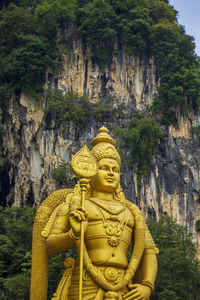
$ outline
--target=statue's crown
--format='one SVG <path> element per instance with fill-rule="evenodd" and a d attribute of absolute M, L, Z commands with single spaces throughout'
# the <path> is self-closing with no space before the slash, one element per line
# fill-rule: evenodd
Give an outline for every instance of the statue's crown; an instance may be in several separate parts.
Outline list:
<path fill-rule="evenodd" d="M 113 138 L 108 134 L 109 132 L 109 130 L 105 127 L 104 126 L 99 129 L 99 132 L 95 138 L 93 139 L 92 144 L 94 146 L 92 150 L 93 155 L 96 157 L 97 161 L 98 161 L 104 158 L 110 158 L 115 159 L 121 166 L 121 160 L 119 154 L 114 146 L 115 144 L 115 142 Z"/>

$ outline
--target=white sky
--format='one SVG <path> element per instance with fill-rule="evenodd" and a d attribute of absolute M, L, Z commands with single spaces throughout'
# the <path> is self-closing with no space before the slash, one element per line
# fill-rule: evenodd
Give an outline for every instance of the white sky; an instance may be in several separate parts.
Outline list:
<path fill-rule="evenodd" d="M 169 0 L 170 3 L 174 8 L 176 10 L 179 12 L 178 17 L 179 24 L 183 25 L 185 28 L 186 34 L 193 36 L 195 39 L 196 49 L 195 53 L 199 56 L 200 56 L 200 0 Z"/>

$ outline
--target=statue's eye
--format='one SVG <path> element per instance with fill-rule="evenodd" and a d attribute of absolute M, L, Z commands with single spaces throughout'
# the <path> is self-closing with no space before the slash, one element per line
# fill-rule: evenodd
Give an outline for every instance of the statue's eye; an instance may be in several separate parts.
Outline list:
<path fill-rule="evenodd" d="M 102 166 L 98 169 L 103 170 L 108 170 L 108 167 L 106 166 Z"/>
<path fill-rule="evenodd" d="M 116 167 L 114 167 L 113 170 L 113 172 L 119 173 L 121 171 Z"/>

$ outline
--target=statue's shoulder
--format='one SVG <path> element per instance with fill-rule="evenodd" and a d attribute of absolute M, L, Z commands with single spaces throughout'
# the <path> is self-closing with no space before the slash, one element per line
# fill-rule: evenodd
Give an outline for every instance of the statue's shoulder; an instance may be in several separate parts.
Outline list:
<path fill-rule="evenodd" d="M 60 189 L 62 190 L 58 190 L 49 195 L 41 204 L 38 208 L 36 214 L 35 219 L 35 223 L 40 222 L 44 223 L 48 221 L 53 212 L 58 209 L 58 207 L 62 206 L 62 204 L 65 205 L 68 201 L 73 193 L 73 189 Z"/>
<path fill-rule="evenodd" d="M 59 216 L 64 216 L 68 215 L 69 211 L 70 202 L 70 198 L 68 201 L 66 201 L 58 206 L 56 210 L 56 215 Z"/>
<path fill-rule="evenodd" d="M 125 200 L 125 203 L 126 205 L 134 215 L 135 216 L 142 216 L 142 214 L 140 210 L 137 205 L 136 205 L 128 200 Z"/>
<path fill-rule="evenodd" d="M 49 234 L 54 224 L 56 219 L 66 217 L 69 211 L 69 207 L 70 201 L 73 195 L 73 190 L 71 189 L 64 189 L 56 191 L 46 198 L 37 211 L 37 218 L 41 219 L 42 216 L 44 222 L 44 215 L 45 217 L 46 225 L 45 225 L 43 230 L 42 231 L 42 236 L 46 238 Z"/>

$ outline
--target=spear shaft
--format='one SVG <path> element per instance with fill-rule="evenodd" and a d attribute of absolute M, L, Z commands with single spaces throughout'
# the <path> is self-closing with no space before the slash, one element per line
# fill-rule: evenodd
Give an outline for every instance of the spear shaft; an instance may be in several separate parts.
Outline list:
<path fill-rule="evenodd" d="M 96 161 L 92 154 L 86 145 L 85 145 L 78 151 L 72 159 L 71 164 L 73 170 L 76 176 L 79 177 L 80 181 L 79 181 L 81 189 L 81 205 L 84 210 L 85 204 L 85 194 L 87 190 L 89 179 L 95 175 L 97 171 L 97 166 Z M 84 220 L 82 220 L 81 223 L 81 229 L 80 246 L 79 261 L 80 259 L 79 272 L 79 300 L 82 300 L 82 296 L 83 274 L 83 259 L 84 237 Z"/>
<path fill-rule="evenodd" d="M 79 260 L 80 258 L 79 271 L 79 300 L 82 300 L 82 295 L 83 277 L 83 255 L 84 237 L 84 222 L 82 219 L 81 224 L 81 229 L 80 246 L 80 255 Z M 88 181 L 89 180 L 85 179 L 86 178 L 82 179 L 84 178 L 80 179 L 81 191 L 81 198 L 82 202 L 81 205 L 84 210 L 85 204 L 85 195 L 87 187 Z"/>

